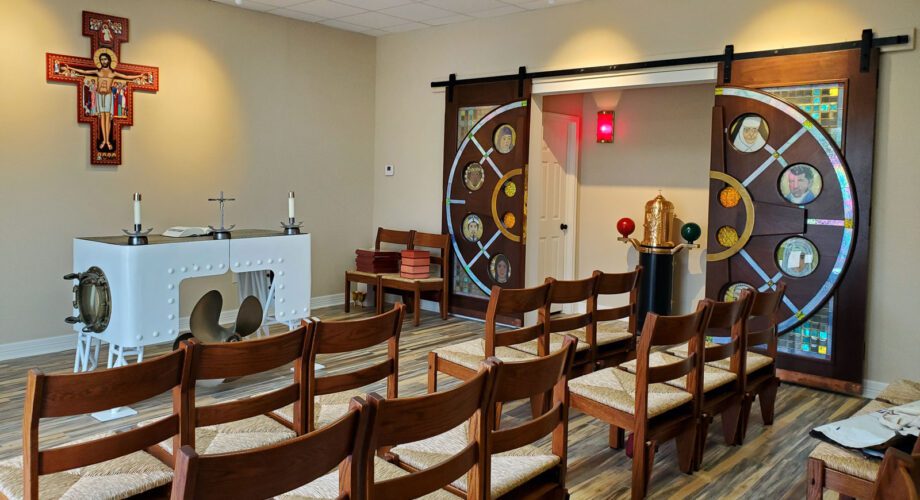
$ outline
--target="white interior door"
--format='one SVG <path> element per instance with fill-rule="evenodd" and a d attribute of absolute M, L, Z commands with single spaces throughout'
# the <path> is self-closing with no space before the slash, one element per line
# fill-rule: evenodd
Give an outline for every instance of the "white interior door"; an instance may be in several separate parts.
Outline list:
<path fill-rule="evenodd" d="M 543 113 L 543 137 L 540 164 L 542 180 L 538 236 L 538 267 L 541 279 L 549 276 L 559 279 L 574 280 L 575 260 L 575 230 L 578 160 L 578 137 L 579 117 L 552 113 Z M 555 306 L 554 309 L 565 310 L 559 306 Z"/>

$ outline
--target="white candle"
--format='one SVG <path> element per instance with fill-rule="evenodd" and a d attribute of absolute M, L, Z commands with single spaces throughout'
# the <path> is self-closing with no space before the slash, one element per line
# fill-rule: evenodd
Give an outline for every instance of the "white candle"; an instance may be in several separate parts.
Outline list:
<path fill-rule="evenodd" d="M 288 215 L 289 219 L 295 219 L 295 198 L 293 190 L 292 192 L 289 192 L 288 205 Z"/>
<path fill-rule="evenodd" d="M 133 201 L 134 225 L 141 225 L 141 193 L 134 193 L 133 197 Z"/>

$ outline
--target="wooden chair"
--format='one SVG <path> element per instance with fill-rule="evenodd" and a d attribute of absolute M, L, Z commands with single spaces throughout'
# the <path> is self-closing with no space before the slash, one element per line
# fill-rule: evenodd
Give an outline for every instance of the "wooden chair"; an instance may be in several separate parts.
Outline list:
<path fill-rule="evenodd" d="M 593 274 L 597 279 L 596 295 L 588 302 L 588 309 L 592 314 L 596 325 L 594 339 L 589 334 L 583 339 L 579 337 L 580 341 L 586 342 L 592 350 L 592 356 L 598 367 L 614 366 L 634 358 L 638 308 L 638 289 L 642 270 L 641 266 L 637 266 L 633 271 L 624 273 L 606 273 L 595 270 Z M 599 297 L 606 295 L 621 295 L 628 294 L 628 304 L 619 307 L 603 308 L 599 305 Z"/>
<path fill-rule="evenodd" d="M 183 446 L 177 457 L 176 476 L 173 482 L 171 498 L 176 500 L 263 499 L 285 494 L 283 497 L 365 499 L 363 468 L 353 466 L 364 462 L 361 457 L 368 424 L 366 403 L 356 397 L 343 417 L 321 430 L 268 446 L 240 452 L 200 456 L 191 446 Z M 328 472 L 338 467 L 338 471 Z"/>
<path fill-rule="evenodd" d="M 597 275 L 585 279 L 566 281 L 546 278 L 545 283 L 552 283 L 552 287 L 549 300 L 550 306 L 554 304 L 573 304 L 584 303 L 586 312 L 560 315 L 551 315 L 541 319 L 548 324 L 550 339 L 549 352 L 555 352 L 561 349 L 566 335 L 570 335 L 580 340 L 577 344 L 573 368 L 574 377 L 594 370 L 594 362 L 593 353 L 587 339 L 594 339 L 596 325 L 589 304 L 596 296 Z M 539 355 L 539 340 L 535 339 L 525 343 L 513 346 L 513 348 L 535 356 Z M 539 314 L 546 314 L 550 308 L 539 309 Z"/>
<path fill-rule="evenodd" d="M 314 318 L 313 325 L 312 343 L 306 368 L 306 401 L 313 402 L 305 407 L 305 420 L 308 431 L 323 427 L 339 418 L 347 412 L 351 400 L 355 397 L 362 397 L 365 393 L 361 388 L 386 379 L 387 397 L 396 399 L 398 392 L 399 338 L 405 313 L 405 306 L 397 303 L 390 311 L 369 318 L 341 321 L 321 321 Z M 344 373 L 333 374 L 317 377 L 315 368 L 318 355 L 347 353 L 365 353 L 364 357 L 371 355 L 370 349 L 386 343 L 386 355 L 384 360 L 369 366 Z M 293 408 L 289 406 L 279 411 L 276 415 L 288 422 L 294 422 Z"/>
<path fill-rule="evenodd" d="M 375 290 L 377 297 L 382 295 L 379 288 L 381 273 L 364 272 L 355 270 L 345 271 L 345 302 L 344 309 L 346 313 L 350 312 L 351 298 L 351 283 L 362 283 L 366 285 L 369 290 Z M 413 248 L 413 239 L 415 232 L 411 231 L 392 230 L 378 227 L 374 249 L 380 251 L 384 244 L 394 245 L 397 250 Z M 376 311 L 379 315 L 382 311 L 382 303 L 378 297 L 376 303 Z"/>
<path fill-rule="evenodd" d="M 23 457 L 0 462 L 0 496 L 29 499 L 70 497 L 121 498 L 147 492 L 166 493 L 173 476 L 171 462 L 167 465 L 143 450 L 169 438 L 175 446 L 179 444 L 183 401 L 183 374 L 187 369 L 185 351 L 176 351 L 139 363 L 122 367 L 85 373 L 46 375 L 34 368 L 28 372 L 22 432 Z M 99 434 L 74 444 L 39 450 L 39 421 L 44 418 L 75 416 L 138 403 L 168 391 L 172 392 L 172 413 L 145 426 L 118 433 Z"/>
<path fill-rule="evenodd" d="M 778 313 L 785 291 L 785 283 L 780 283 L 774 292 L 755 292 L 747 325 L 748 332 L 741 345 L 746 355 L 741 358 L 742 374 L 742 399 L 736 444 L 742 444 L 746 435 L 751 408 L 755 397 L 759 400 L 764 425 L 773 425 L 775 401 L 780 381 L 776 374 L 777 336 Z M 766 349 L 759 348 L 759 346 L 766 345 Z"/>
<path fill-rule="evenodd" d="M 484 338 L 473 340 L 436 349 L 428 354 L 428 393 L 437 392 L 437 373 L 441 372 L 462 380 L 467 380 L 476 374 L 480 363 L 487 358 L 493 356 L 503 361 L 515 361 L 533 359 L 533 355 L 514 349 L 510 347 L 539 338 L 538 355 L 546 355 L 549 351 L 549 324 L 545 321 L 549 316 L 549 299 L 552 282 L 528 289 L 504 289 L 493 285 L 486 315 Z M 521 314 L 541 310 L 535 325 L 499 332 L 497 322 L 497 316 L 507 314 Z"/>
<path fill-rule="evenodd" d="M 494 405 L 488 416 L 486 441 L 488 449 L 484 456 L 482 491 L 489 492 L 476 498 L 567 498 L 565 483 L 567 464 L 568 391 L 566 385 L 567 375 L 572 366 L 577 340 L 571 336 L 565 336 L 560 349 L 553 354 L 524 361 L 506 363 L 491 357 L 495 375 Z M 425 470 L 445 461 L 473 441 L 466 426 L 458 426 L 444 434 L 428 439 L 394 447 L 391 452 L 401 466 L 412 471 Z M 534 418 L 510 427 L 499 427 L 504 403 L 542 396 L 547 391 L 553 395 L 551 404 Z M 454 482 L 448 490 L 458 495 L 474 497 L 466 483 Z M 552 438 L 551 451 L 546 451 L 531 444 L 550 434 Z"/>
<path fill-rule="evenodd" d="M 676 437 L 680 470 L 688 473 L 692 471 L 695 452 L 698 383 L 702 376 L 701 345 L 711 310 L 711 304 L 702 301 L 694 313 L 682 316 L 662 316 L 652 313 L 648 314 L 639 341 L 635 375 L 618 367 L 606 368 L 569 381 L 572 407 L 610 424 L 609 443 L 612 448 L 620 448 L 624 446 L 623 429 L 632 431 L 634 439 L 632 478 L 632 498 L 645 497 L 651 473 L 657 444 Z M 669 346 L 689 342 L 689 357 L 658 366 L 651 366 L 652 347 Z M 687 376 L 686 390 L 663 383 Z"/>
<path fill-rule="evenodd" d="M 439 266 L 438 275 L 422 279 L 403 278 L 398 274 L 385 274 L 380 277 L 380 292 L 378 296 L 378 311 L 382 310 L 385 293 L 389 290 L 411 293 L 413 298 L 412 306 L 414 327 L 420 325 L 421 298 L 426 295 L 439 303 L 441 318 L 447 320 L 448 308 L 448 275 L 450 263 L 450 239 L 448 234 L 432 234 L 415 231 L 412 245 L 412 249 L 438 249 L 441 253 L 431 255 L 431 264 Z"/>
<path fill-rule="evenodd" d="M 408 499 L 434 494 L 425 498 L 456 498 L 438 490 L 446 488 L 468 499 L 484 499 L 488 477 L 482 472 L 488 451 L 485 443 L 487 436 L 487 415 L 492 406 L 495 377 L 495 364 L 490 360 L 485 362 L 480 370 L 466 382 L 449 390 L 412 398 L 384 399 L 375 394 L 368 395 L 371 429 L 364 456 L 366 468 L 364 477 L 375 479 L 368 482 L 368 499 Z M 390 458 L 399 461 L 395 451 L 402 445 L 416 445 L 459 430 L 461 444 L 457 446 L 438 446 L 439 460 L 430 467 L 404 469 L 374 456 L 376 452 L 391 449 Z"/>
<path fill-rule="evenodd" d="M 312 337 L 312 328 L 307 325 L 286 333 L 242 342 L 203 344 L 192 338 L 183 342 L 179 348 L 187 352 L 190 368 L 183 382 L 185 395 L 181 413 L 187 415 L 181 443 L 191 447 L 200 455 L 232 452 L 256 448 L 286 440 L 307 433 L 307 369 L 309 347 Z M 242 377 L 276 369 L 291 363 L 295 366 L 291 383 L 266 393 L 220 403 L 199 406 L 196 401 L 196 381 Z M 176 449 L 170 442 L 163 442 L 150 450 L 165 460 L 170 458 Z M 294 412 L 292 422 L 288 422 L 275 415 L 272 411 L 290 404 Z"/>
<path fill-rule="evenodd" d="M 910 455 L 894 448 L 888 448 L 879 471 L 878 477 L 875 483 L 872 496 L 873 500 L 901 499 L 906 500 L 920 500 L 920 439 Z"/>

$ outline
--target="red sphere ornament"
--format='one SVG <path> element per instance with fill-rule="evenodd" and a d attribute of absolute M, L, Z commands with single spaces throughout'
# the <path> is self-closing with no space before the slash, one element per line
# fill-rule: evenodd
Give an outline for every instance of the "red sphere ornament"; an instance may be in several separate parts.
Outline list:
<path fill-rule="evenodd" d="M 616 226 L 618 231 L 624 238 L 627 237 L 634 232 L 635 228 L 635 223 L 632 219 L 623 217 L 618 221 Z"/>

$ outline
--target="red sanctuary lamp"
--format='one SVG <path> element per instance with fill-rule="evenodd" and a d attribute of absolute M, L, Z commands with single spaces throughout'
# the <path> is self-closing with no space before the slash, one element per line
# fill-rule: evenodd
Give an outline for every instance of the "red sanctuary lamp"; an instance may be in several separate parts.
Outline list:
<path fill-rule="evenodd" d="M 614 125 L 614 111 L 598 111 L 597 116 L 596 139 L 598 143 L 613 143 Z"/>

